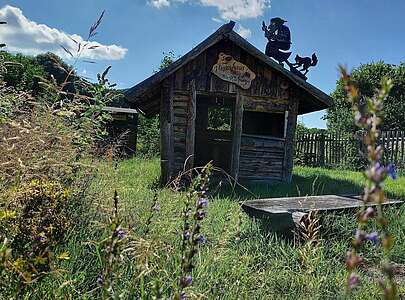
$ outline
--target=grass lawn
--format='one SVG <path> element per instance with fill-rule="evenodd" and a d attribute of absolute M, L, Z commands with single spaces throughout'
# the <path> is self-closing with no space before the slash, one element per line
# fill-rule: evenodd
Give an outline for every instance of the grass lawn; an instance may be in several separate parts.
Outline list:
<path fill-rule="evenodd" d="M 207 217 L 204 221 L 202 230 L 208 241 L 201 249 L 196 261 L 193 286 L 187 291 L 190 298 L 213 299 L 341 299 L 345 297 L 346 272 L 344 264 L 345 254 L 350 245 L 350 240 L 356 227 L 355 216 L 329 215 L 321 219 L 321 236 L 317 246 L 307 247 L 302 243 L 263 231 L 260 226 L 245 215 L 240 208 L 239 201 L 257 197 L 271 197 L 324 194 L 352 194 L 361 192 L 363 180 L 360 173 L 347 171 L 297 167 L 294 171 L 294 178 L 292 184 L 264 185 L 247 185 L 249 191 L 223 192 L 210 200 Z M 96 240 L 101 239 L 111 206 L 114 189 L 118 191 L 120 213 L 130 233 L 128 248 L 122 260 L 115 267 L 115 291 L 125 299 L 152 299 L 158 286 L 167 299 L 178 281 L 181 221 L 181 213 L 185 195 L 165 189 L 159 190 L 158 199 L 161 209 L 147 226 L 154 194 L 152 188 L 159 175 L 159 161 L 134 159 L 119 163 L 117 168 L 102 164 L 93 185 L 94 197 L 87 208 L 79 212 L 81 221 L 75 226 L 65 250 L 69 251 L 71 259 L 66 261 L 63 272 L 55 278 L 49 279 L 34 289 L 30 299 L 53 299 L 58 296 L 67 299 L 94 299 L 97 295 L 96 280 L 101 268 Z M 364 247 L 365 265 L 361 273 L 362 284 L 349 299 L 376 299 L 380 293 L 376 280 L 379 276 L 374 266 L 381 253 L 370 244 Z M 391 256 L 392 261 L 405 267 L 405 205 L 401 209 L 388 209 L 392 232 L 396 240 Z M 405 176 L 395 181 L 387 180 L 386 188 L 390 196 L 397 198 L 405 198 Z M 402 277 L 397 277 L 403 297 L 405 297 L 405 282 Z"/>

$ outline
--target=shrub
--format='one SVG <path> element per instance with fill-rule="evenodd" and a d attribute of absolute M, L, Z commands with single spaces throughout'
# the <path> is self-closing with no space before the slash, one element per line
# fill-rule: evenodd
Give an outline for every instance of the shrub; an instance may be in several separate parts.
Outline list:
<path fill-rule="evenodd" d="M 142 157 L 149 158 L 155 157 L 159 155 L 160 151 L 160 135 L 159 116 L 148 118 L 142 115 L 139 115 L 138 124 L 138 140 L 137 151 Z"/>

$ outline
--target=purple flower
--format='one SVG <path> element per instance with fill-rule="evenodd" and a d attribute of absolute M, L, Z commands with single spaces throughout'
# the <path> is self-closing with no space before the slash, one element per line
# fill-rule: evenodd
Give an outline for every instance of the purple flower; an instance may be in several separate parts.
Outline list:
<path fill-rule="evenodd" d="M 180 294 L 180 300 L 183 300 L 187 298 L 186 295 L 186 294 L 183 290 Z"/>
<path fill-rule="evenodd" d="M 39 242 L 45 242 L 46 241 L 46 237 L 42 236 L 38 236 L 37 239 Z"/>
<path fill-rule="evenodd" d="M 102 286 L 104 282 L 102 276 L 99 276 L 96 281 L 97 285 Z"/>
<path fill-rule="evenodd" d="M 208 199 L 204 198 L 199 198 L 198 201 L 198 206 L 203 207 L 207 207 L 208 205 Z"/>
<path fill-rule="evenodd" d="M 201 234 L 196 240 L 196 241 L 198 244 L 202 244 L 202 245 L 206 243 L 207 241 L 204 235 Z"/>
<path fill-rule="evenodd" d="M 202 211 L 200 210 L 196 212 L 195 216 L 197 220 L 201 220 L 206 216 L 206 212 L 204 211 Z"/>
<path fill-rule="evenodd" d="M 191 235 L 190 232 L 187 231 L 183 233 L 183 239 L 185 240 L 189 240 Z"/>
<path fill-rule="evenodd" d="M 378 162 L 376 162 L 374 166 L 370 170 L 372 178 L 375 181 L 380 181 L 382 180 L 384 175 L 387 169 Z"/>
<path fill-rule="evenodd" d="M 364 217 L 368 218 L 374 216 L 375 211 L 373 207 L 369 207 L 365 210 L 364 215 Z"/>
<path fill-rule="evenodd" d="M 191 275 L 187 275 L 187 276 L 182 278 L 181 283 L 181 287 L 184 288 L 192 285 L 193 279 Z"/>
<path fill-rule="evenodd" d="M 352 289 L 356 287 L 359 283 L 359 278 L 355 273 L 351 273 L 351 275 L 349 277 L 348 281 L 348 285 L 349 289 Z"/>
<path fill-rule="evenodd" d="M 161 208 L 159 204 L 157 203 L 153 206 L 152 210 L 153 208 L 153 211 L 158 212 L 160 212 Z"/>
<path fill-rule="evenodd" d="M 117 231 L 117 236 L 121 239 L 125 238 L 127 234 L 125 231 L 120 229 L 120 230 Z"/>
<path fill-rule="evenodd" d="M 368 219 L 373 217 L 375 213 L 375 212 L 374 208 L 370 206 L 370 207 L 367 208 L 360 216 L 359 220 L 362 222 L 366 222 Z"/>
<path fill-rule="evenodd" d="M 371 233 L 366 235 L 366 239 L 370 241 L 375 245 L 377 245 L 379 243 L 379 239 L 378 234 L 377 232 L 373 232 Z"/>
<path fill-rule="evenodd" d="M 397 175 L 395 165 L 391 164 L 389 164 L 386 168 L 387 175 L 393 179 L 394 180 L 398 179 L 397 178 Z"/>

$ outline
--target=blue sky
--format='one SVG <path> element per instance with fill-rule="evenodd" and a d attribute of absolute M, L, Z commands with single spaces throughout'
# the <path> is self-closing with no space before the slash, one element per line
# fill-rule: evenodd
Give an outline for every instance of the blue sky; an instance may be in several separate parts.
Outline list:
<path fill-rule="evenodd" d="M 405 27 L 405 1 L 399 0 L 384 1 L 364 0 L 314 0 L 310 1 L 294 0 L 110 0 L 16 0 L 14 1 L 0 1 L 0 17 L 13 18 L 19 28 L 13 30 L 0 27 L 0 39 L 8 44 L 10 50 L 34 54 L 48 50 L 60 51 L 59 44 L 73 45 L 66 38 L 65 33 L 77 39 L 86 38 L 90 26 L 98 16 L 102 10 L 106 9 L 106 15 L 95 39 L 100 47 L 87 55 L 95 64 L 79 63 L 78 68 L 80 73 L 92 79 L 108 65 L 112 65 L 110 76 L 111 81 L 117 83 L 120 88 L 130 87 L 149 76 L 158 68 L 163 52 L 173 51 L 177 55 L 185 54 L 230 18 L 237 22 L 237 26 L 253 45 L 263 50 L 266 43 L 261 27 L 262 20 L 268 22 L 271 17 L 279 16 L 287 20 L 292 33 L 292 46 L 293 56 L 297 53 L 306 56 L 316 52 L 319 59 L 319 65 L 310 71 L 308 81 L 327 93 L 333 91 L 338 76 L 337 64 L 345 64 L 349 69 L 363 63 L 382 60 L 388 63 L 397 64 L 405 60 L 405 37 L 403 31 Z M 318 112 L 300 117 L 308 127 L 325 127 L 325 122 L 321 119 L 324 112 Z M 5 8 L 6 4 L 21 10 L 19 11 Z"/>

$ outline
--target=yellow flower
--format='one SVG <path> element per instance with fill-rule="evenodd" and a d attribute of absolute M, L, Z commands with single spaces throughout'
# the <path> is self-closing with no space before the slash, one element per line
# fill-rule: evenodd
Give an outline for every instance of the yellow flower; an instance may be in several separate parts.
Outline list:
<path fill-rule="evenodd" d="M 58 257 L 58 259 L 63 260 L 69 260 L 70 258 L 69 254 L 68 252 L 65 252 L 61 253 Z"/>
<path fill-rule="evenodd" d="M 25 260 L 21 258 L 19 258 L 15 260 L 12 265 L 13 269 L 17 272 L 20 272 L 25 263 Z"/>
<path fill-rule="evenodd" d="M 45 264 L 47 260 L 45 260 L 47 259 L 41 256 L 36 256 L 34 259 L 34 265 L 36 265 Z"/>
<path fill-rule="evenodd" d="M 16 217 L 16 213 L 15 211 L 11 211 L 5 210 L 7 211 L 0 211 L 0 220 L 15 219 Z"/>

